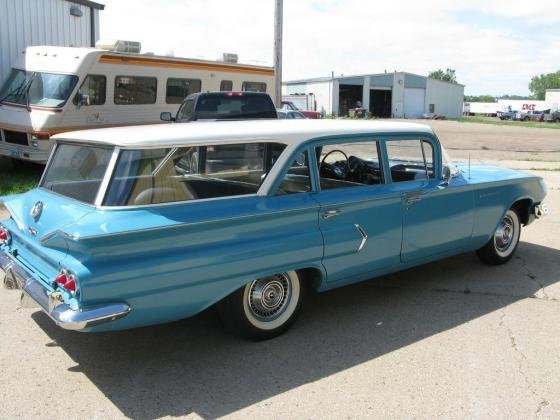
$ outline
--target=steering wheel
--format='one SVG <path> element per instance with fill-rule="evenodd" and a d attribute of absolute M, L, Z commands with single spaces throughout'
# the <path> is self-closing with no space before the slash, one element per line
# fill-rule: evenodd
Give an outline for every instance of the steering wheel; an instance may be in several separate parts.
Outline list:
<path fill-rule="evenodd" d="M 349 163 L 349 159 L 345 152 L 339 149 L 334 149 L 329 152 L 325 154 L 320 163 L 320 170 L 325 169 L 330 172 L 339 179 L 345 179 L 347 175 L 351 170 Z M 343 155 L 345 159 L 345 168 L 343 169 L 336 165 L 324 162 L 328 156 L 336 152 L 337 152 Z"/>

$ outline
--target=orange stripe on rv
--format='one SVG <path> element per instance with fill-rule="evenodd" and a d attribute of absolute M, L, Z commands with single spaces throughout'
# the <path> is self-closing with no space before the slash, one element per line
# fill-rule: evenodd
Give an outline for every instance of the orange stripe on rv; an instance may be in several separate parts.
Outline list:
<path fill-rule="evenodd" d="M 201 63 L 185 61 L 154 58 L 133 57 L 106 55 L 102 55 L 99 59 L 100 63 L 127 65 L 137 65 L 157 67 L 178 68 L 184 68 L 202 70 L 209 70 L 226 72 L 255 74 L 268 75 L 274 75 L 274 70 L 270 69 L 239 66 L 232 66 L 221 64 L 205 63 Z"/>

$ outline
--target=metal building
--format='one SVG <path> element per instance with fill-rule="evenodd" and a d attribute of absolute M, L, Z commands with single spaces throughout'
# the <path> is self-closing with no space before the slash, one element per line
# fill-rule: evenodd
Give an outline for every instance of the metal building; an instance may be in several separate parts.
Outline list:
<path fill-rule="evenodd" d="M 10 71 L 12 61 L 28 46 L 39 45 L 48 45 L 86 47 L 94 46 L 99 37 L 99 11 L 104 9 L 104 5 L 86 0 L 0 0 L 0 84 L 4 81 Z"/>
<path fill-rule="evenodd" d="M 385 118 L 417 118 L 429 113 L 443 115 L 449 118 L 458 118 L 462 116 L 464 93 L 464 85 L 432 79 L 422 76 L 404 72 L 373 74 L 354 76 L 344 76 L 317 78 L 291 81 L 283 83 L 285 94 L 314 94 L 318 110 L 327 114 L 332 114 L 341 116 L 348 115 L 349 110 L 355 108 L 360 104 L 374 116 Z"/>

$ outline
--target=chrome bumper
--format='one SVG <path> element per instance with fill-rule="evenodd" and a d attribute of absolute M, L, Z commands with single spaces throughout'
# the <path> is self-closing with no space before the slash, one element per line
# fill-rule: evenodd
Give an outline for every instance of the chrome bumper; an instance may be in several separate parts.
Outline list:
<path fill-rule="evenodd" d="M 68 330 L 80 330 L 107 322 L 116 320 L 124 317 L 132 310 L 127 304 L 121 303 L 107 305 L 88 308 L 74 308 L 63 302 L 61 293 L 56 291 L 50 291 L 37 280 L 6 252 L 0 251 L 0 274 L 3 278 L 4 287 L 8 289 L 18 289 L 22 291 L 21 298 L 22 306 L 38 306 L 59 326 Z"/>
<path fill-rule="evenodd" d="M 548 208 L 545 203 L 541 203 L 539 204 L 534 206 L 533 211 L 534 214 L 537 219 L 540 218 L 541 218 L 548 214 Z"/>

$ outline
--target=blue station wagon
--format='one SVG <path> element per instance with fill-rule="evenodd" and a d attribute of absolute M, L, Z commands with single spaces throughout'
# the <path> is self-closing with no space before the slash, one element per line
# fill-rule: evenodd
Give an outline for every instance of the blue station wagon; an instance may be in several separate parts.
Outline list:
<path fill-rule="evenodd" d="M 542 178 L 493 166 L 453 166 L 433 131 L 425 125 L 395 122 L 302 120 L 298 121 L 243 121 L 208 124 L 201 123 L 114 128 L 65 133 L 55 137 L 56 144 L 38 187 L 24 194 L 1 197 L 11 217 L 0 225 L 0 261 L 5 287 L 22 290 L 22 302 L 37 305 L 62 328 L 87 332 L 125 329 L 187 318 L 215 304 L 226 327 L 251 339 L 267 339 L 282 333 L 294 322 L 307 289 L 327 290 L 468 251 L 476 251 L 484 263 L 501 264 L 510 260 L 519 242 L 521 227 L 544 215 L 546 188 Z"/>

